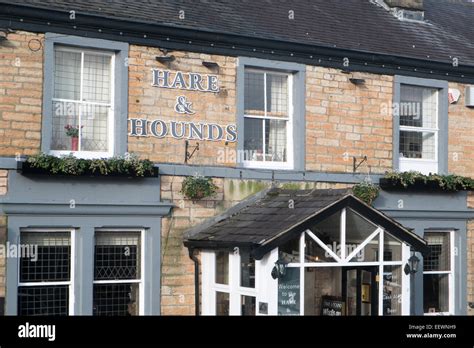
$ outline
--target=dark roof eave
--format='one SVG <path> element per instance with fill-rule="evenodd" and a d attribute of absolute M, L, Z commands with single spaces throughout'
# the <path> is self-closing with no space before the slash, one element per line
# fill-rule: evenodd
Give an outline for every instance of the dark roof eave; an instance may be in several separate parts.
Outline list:
<path fill-rule="evenodd" d="M 253 249 L 259 245 L 249 242 L 242 242 L 224 241 L 198 240 L 188 239 L 183 242 L 184 246 L 189 249 L 196 248 L 194 249 L 211 250 L 218 250 L 227 249 L 232 250 L 236 247 L 247 248 Z"/>
<path fill-rule="evenodd" d="M 116 40 L 139 44 L 200 52 L 207 52 L 235 56 L 239 55 L 272 57 L 277 60 L 299 61 L 309 64 L 342 68 L 342 58 L 348 58 L 352 61 L 350 70 L 371 72 L 383 74 L 401 74 L 437 78 L 468 83 L 474 83 L 474 66 L 459 65 L 455 67 L 450 63 L 377 53 L 351 50 L 291 42 L 250 37 L 233 34 L 199 30 L 135 21 L 120 20 L 107 17 L 105 22 L 102 16 L 87 14 L 77 15 L 76 19 L 72 24 L 67 12 L 28 6 L 13 5 L 0 3 L 0 20 L 7 20 L 23 28 L 45 32 L 54 30 L 74 35 L 86 33 L 90 36 L 99 37 L 112 37 Z M 142 38 L 144 33 L 161 36 L 163 39 Z M 310 59 L 308 55 L 313 55 L 317 58 L 323 58 L 321 62 Z M 14 22 L 15 18 L 23 18 L 22 22 Z M 274 55 L 265 50 L 275 50 Z M 97 32 L 97 28 L 103 29 L 101 34 Z M 340 58 L 340 62 L 333 59 Z M 325 57 L 333 60 L 324 60 Z M 257 48 L 256 53 L 252 48 Z M 214 46 L 207 44 L 212 42 Z"/>
<path fill-rule="evenodd" d="M 369 206 L 352 195 L 347 195 L 328 207 L 318 212 L 301 224 L 298 224 L 275 237 L 265 242 L 256 249 L 253 253 L 256 259 L 260 259 L 271 250 L 280 245 L 293 238 L 296 234 L 304 231 L 314 224 L 315 219 L 321 220 L 329 216 L 343 207 L 347 206 L 360 213 L 374 223 L 380 226 L 385 230 L 404 242 L 408 244 L 415 250 L 426 256 L 429 252 L 429 248 L 427 244 L 423 239 L 404 227 L 392 221 L 392 219 L 384 215 L 375 209 Z"/>

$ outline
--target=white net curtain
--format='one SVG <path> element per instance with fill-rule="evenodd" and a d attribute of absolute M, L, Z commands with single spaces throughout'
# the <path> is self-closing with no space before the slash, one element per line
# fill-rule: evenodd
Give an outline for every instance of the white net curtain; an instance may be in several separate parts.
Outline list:
<path fill-rule="evenodd" d="M 84 51 L 69 48 L 57 47 L 55 51 L 54 81 L 52 149 L 60 151 L 82 151 L 105 152 L 109 150 L 108 134 L 109 130 L 109 118 L 111 114 L 112 93 L 111 78 L 112 55 L 108 54 Z M 67 128 L 71 129 L 68 134 Z"/>

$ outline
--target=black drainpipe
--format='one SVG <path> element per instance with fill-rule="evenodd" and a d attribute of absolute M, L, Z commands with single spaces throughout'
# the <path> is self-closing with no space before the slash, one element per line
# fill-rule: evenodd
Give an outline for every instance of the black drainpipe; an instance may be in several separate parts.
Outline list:
<path fill-rule="evenodd" d="M 194 253 L 195 249 L 190 247 L 188 250 L 189 250 L 189 257 L 193 260 L 194 264 L 195 280 L 195 316 L 199 316 L 200 311 L 199 280 L 199 261 L 195 255 Z"/>

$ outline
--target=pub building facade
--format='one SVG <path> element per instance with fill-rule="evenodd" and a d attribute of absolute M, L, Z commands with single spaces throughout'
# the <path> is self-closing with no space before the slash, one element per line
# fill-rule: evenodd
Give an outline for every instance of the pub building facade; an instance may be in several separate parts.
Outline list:
<path fill-rule="evenodd" d="M 469 190 L 450 191 L 424 187 L 382 187 L 376 199 L 368 205 L 351 188 L 359 183 L 381 185 L 386 172 L 417 172 L 471 176 L 474 171 L 474 40 L 471 29 L 474 7 L 469 1 L 391 0 L 232 2 L 187 2 L 157 1 L 129 4 L 125 1 L 74 1 L 24 0 L 13 3 L 0 0 L 0 243 L 0 308 L 5 315 L 460 315 L 474 314 L 474 197 Z M 75 159 L 147 159 L 153 162 L 155 175 L 145 177 L 46 175 L 25 170 L 25 160 L 41 153 L 63 158 L 65 167 Z M 207 182 L 208 195 L 195 185 Z M 190 184 L 195 196 L 184 190 Z M 22 247 L 31 254 L 19 255 Z"/>

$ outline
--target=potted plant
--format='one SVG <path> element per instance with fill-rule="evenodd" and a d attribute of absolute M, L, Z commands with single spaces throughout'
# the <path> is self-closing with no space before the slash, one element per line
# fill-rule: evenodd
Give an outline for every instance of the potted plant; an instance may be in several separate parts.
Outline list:
<path fill-rule="evenodd" d="M 71 150 L 74 151 L 78 151 L 78 147 L 79 131 L 79 126 L 77 126 L 69 125 L 69 124 L 64 127 L 66 130 L 66 135 L 70 137 L 71 137 Z M 81 126 L 81 130 L 83 127 L 85 126 Z"/>
<path fill-rule="evenodd" d="M 199 200 L 206 197 L 213 196 L 217 190 L 217 186 L 213 183 L 212 178 L 197 175 L 185 178 L 182 185 L 181 193 L 187 198 L 193 200 Z"/>

